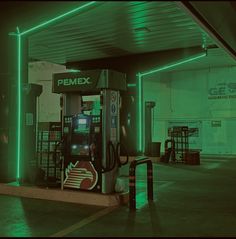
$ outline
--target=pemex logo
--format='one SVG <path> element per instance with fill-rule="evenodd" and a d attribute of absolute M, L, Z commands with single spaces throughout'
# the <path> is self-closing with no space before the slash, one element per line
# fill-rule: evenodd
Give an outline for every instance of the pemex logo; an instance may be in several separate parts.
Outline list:
<path fill-rule="evenodd" d="M 79 85 L 85 85 L 92 84 L 91 80 L 90 82 L 90 77 L 82 77 L 78 78 L 71 78 L 59 79 L 57 82 L 57 86 L 62 86 L 60 85 L 64 86 Z"/>
<path fill-rule="evenodd" d="M 64 181 L 64 187 L 76 188 L 79 189 L 88 190 L 92 190 L 96 185 L 98 181 L 98 174 L 92 163 L 89 161 L 77 161 L 74 166 L 71 162 L 65 170 L 66 178 Z"/>

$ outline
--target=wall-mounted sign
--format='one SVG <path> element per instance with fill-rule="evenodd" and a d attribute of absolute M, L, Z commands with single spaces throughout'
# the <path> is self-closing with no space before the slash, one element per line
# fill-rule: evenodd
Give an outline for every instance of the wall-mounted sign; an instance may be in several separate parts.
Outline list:
<path fill-rule="evenodd" d="M 79 85 L 85 85 L 87 84 L 88 85 L 93 83 L 90 81 L 90 77 L 76 77 L 74 78 L 70 78 L 58 79 L 57 82 L 57 86 L 63 85 L 64 86 Z"/>
<path fill-rule="evenodd" d="M 211 126 L 214 127 L 221 127 L 221 121 L 211 121 Z"/>
<path fill-rule="evenodd" d="M 111 100 L 112 102 L 116 102 L 117 94 L 115 91 L 112 91 L 111 94 Z"/>
<path fill-rule="evenodd" d="M 236 98 L 236 83 L 232 82 L 227 83 L 225 82 L 223 83 L 216 83 L 212 88 L 211 86 L 208 90 L 208 99 L 231 99 Z"/>
<path fill-rule="evenodd" d="M 100 88 L 101 89 L 126 90 L 126 75 L 123 73 L 115 71 L 108 69 L 99 69 L 95 70 L 88 70 L 77 72 L 71 72 L 57 73 L 53 74 L 52 91 L 54 93 L 78 92 L 100 92 Z M 113 94 L 111 100 L 115 101 L 116 94 Z"/>
<path fill-rule="evenodd" d="M 62 92 L 84 91 L 94 90 L 100 77 L 101 71 L 91 70 L 93 71 L 87 71 L 75 73 L 60 73 L 54 74 L 53 79 L 53 92 L 57 93 Z"/>

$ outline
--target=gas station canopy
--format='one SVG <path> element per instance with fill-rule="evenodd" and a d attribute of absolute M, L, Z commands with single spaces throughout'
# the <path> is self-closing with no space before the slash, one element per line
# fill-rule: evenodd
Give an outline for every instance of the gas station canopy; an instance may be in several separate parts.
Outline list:
<path fill-rule="evenodd" d="M 113 57 L 168 50 L 203 46 L 206 47 L 215 45 L 215 43 L 183 9 L 175 2 L 162 2 L 158 1 L 142 2 L 129 1 L 125 2 L 107 2 L 97 2 L 79 12 L 66 17 L 29 35 L 29 55 L 31 60 L 44 60 L 61 64 L 72 62 Z M 78 6 L 84 4 L 80 2 Z"/>

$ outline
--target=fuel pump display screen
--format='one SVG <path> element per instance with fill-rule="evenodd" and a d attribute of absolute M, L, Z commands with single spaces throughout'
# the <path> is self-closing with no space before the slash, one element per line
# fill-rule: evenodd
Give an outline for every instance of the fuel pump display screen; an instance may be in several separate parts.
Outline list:
<path fill-rule="evenodd" d="M 71 143 L 71 147 L 70 152 L 71 150 L 71 155 L 76 156 L 89 156 L 89 139 L 90 127 L 89 120 L 90 119 L 82 117 L 81 119 L 78 115 L 78 117 L 74 117 L 72 121 L 72 128 Z"/>
<path fill-rule="evenodd" d="M 89 127 L 88 120 L 84 118 L 80 119 L 77 119 L 77 123 L 75 120 L 73 123 L 74 124 L 73 127 L 73 133 L 89 133 Z"/>
<path fill-rule="evenodd" d="M 78 121 L 79 125 L 82 125 L 87 124 L 87 120 L 85 119 L 79 119 Z"/>

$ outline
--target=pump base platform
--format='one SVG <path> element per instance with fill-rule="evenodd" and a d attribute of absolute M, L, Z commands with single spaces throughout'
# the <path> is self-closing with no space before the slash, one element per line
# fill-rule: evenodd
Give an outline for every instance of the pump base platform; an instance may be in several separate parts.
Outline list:
<path fill-rule="evenodd" d="M 66 202 L 82 204 L 90 205 L 103 206 L 109 207 L 110 206 L 117 206 L 127 204 L 129 199 L 129 193 L 127 192 L 123 193 L 105 194 L 91 192 L 81 191 L 74 191 L 66 189 L 62 190 L 57 188 L 58 189 L 52 188 L 40 188 L 36 186 L 22 186 L 15 182 L 13 183 L 7 183 L 9 184 L 0 183 L 0 194 L 15 196 L 22 197 L 33 198 L 37 199 L 52 200 Z"/>

